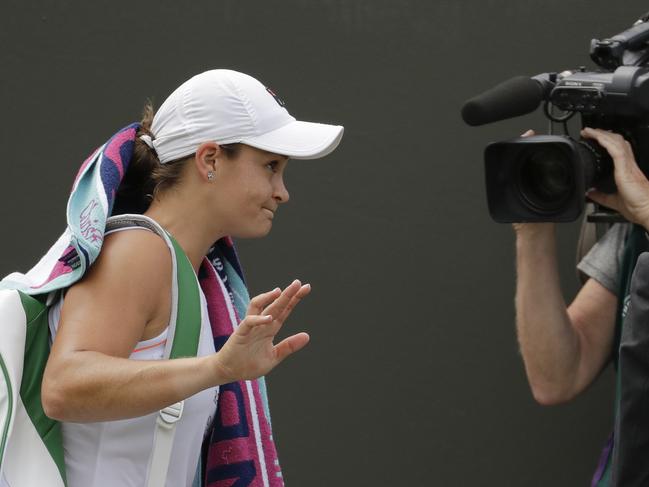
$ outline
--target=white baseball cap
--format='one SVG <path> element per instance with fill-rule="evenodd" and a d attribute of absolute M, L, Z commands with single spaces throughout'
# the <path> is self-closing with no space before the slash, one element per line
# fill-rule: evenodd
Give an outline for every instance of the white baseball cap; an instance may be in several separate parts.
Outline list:
<path fill-rule="evenodd" d="M 279 98 L 255 78 L 239 72 L 225 69 L 217 69 L 204 72 L 193 77 L 176 89 L 164 102 L 154 116 L 151 131 L 154 135 L 153 139 L 142 137 L 156 151 L 161 163 L 172 161 L 193 154 L 201 143 L 211 141 L 221 144 L 242 143 L 270 152 L 298 159 L 313 159 L 325 156 L 334 150 L 340 142 L 344 130 L 342 126 L 299 121 L 290 115 Z"/>

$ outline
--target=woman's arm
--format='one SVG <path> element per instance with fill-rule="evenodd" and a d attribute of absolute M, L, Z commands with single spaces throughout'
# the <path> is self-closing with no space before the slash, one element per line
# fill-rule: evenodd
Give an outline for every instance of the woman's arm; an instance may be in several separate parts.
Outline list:
<path fill-rule="evenodd" d="M 283 291 L 277 289 L 254 298 L 246 317 L 220 352 L 208 357 L 145 361 L 127 359 L 147 327 L 157 328 L 159 320 L 169 320 L 171 301 L 171 257 L 165 243 L 157 236 L 143 230 L 113 233 L 107 238 L 99 258 L 81 281 L 69 289 L 65 299 L 58 331 L 45 372 L 42 387 L 42 403 L 47 415 L 58 420 L 78 422 L 124 419 L 154 412 L 209 387 L 265 374 L 291 353 L 300 349 L 308 342 L 308 334 L 297 334 L 276 345 L 271 342 L 292 309 L 311 289 L 295 281 Z"/>

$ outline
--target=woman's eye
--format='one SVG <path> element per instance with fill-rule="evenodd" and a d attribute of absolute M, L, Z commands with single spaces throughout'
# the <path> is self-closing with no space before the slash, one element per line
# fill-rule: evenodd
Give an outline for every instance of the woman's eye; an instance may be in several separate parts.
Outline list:
<path fill-rule="evenodd" d="M 277 161 L 271 161 L 265 166 L 268 168 L 273 172 L 276 172 L 277 164 L 278 164 Z"/>

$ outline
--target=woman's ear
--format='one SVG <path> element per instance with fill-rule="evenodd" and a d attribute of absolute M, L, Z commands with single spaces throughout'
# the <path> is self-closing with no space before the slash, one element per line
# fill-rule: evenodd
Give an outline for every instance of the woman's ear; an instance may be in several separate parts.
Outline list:
<path fill-rule="evenodd" d="M 219 160 L 223 153 L 218 144 L 214 142 L 204 142 L 196 149 L 195 159 L 196 167 L 203 180 L 209 181 L 213 180 L 219 165 Z"/>

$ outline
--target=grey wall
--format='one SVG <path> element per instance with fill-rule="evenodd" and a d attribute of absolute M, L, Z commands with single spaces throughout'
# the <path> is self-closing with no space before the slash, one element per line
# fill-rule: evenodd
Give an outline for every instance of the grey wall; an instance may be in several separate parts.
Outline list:
<path fill-rule="evenodd" d="M 3 0 L 0 4 L 0 84 L 2 171 L 0 182 L 0 215 L 3 227 L 1 274 L 29 268 L 63 230 L 66 196 L 81 159 L 120 127 L 136 119 L 147 96 L 160 103 L 172 89 L 191 75 L 213 67 L 230 67 L 256 76 L 276 89 L 294 115 L 307 120 L 339 122 L 347 128 L 340 150 L 322 161 L 289 163 L 288 182 L 293 200 L 279 212 L 273 233 L 263 240 L 238 242 L 251 291 L 260 292 L 298 277 L 313 284 L 313 293 L 287 326 L 287 332 L 304 329 L 312 334 L 312 344 L 269 376 L 275 433 L 288 486 L 466 486 L 587 485 L 611 425 L 612 373 L 607 370 L 596 385 L 571 404 L 547 409 L 536 404 L 529 393 L 515 339 L 513 318 L 514 262 L 512 229 L 492 222 L 486 212 L 481 155 L 486 142 L 515 136 L 526 128 L 545 129 L 539 114 L 474 130 L 462 125 L 458 110 L 465 99 L 508 77 L 587 65 L 589 39 L 619 33 L 647 9 L 645 1 L 625 0 L 623 9 L 604 0 L 482 0 L 286 0 L 279 2 L 241 0 L 104 2 Z M 578 288 L 573 269 L 577 225 L 560 226 L 560 254 L 566 298 L 570 300 Z"/>

